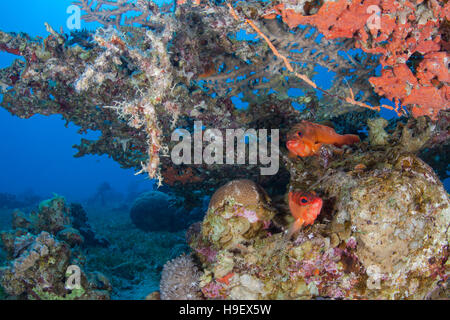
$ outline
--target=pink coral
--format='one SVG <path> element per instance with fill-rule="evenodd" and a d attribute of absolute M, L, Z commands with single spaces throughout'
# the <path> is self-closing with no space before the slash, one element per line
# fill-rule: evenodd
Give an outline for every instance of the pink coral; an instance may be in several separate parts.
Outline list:
<path fill-rule="evenodd" d="M 200 248 L 196 248 L 195 251 L 205 257 L 209 262 L 213 262 L 216 260 L 217 252 L 218 251 L 214 250 L 210 247 L 202 247 Z"/>
<path fill-rule="evenodd" d="M 226 297 L 225 289 L 224 288 L 224 284 L 219 283 L 214 281 L 210 282 L 206 286 L 202 287 L 202 291 L 205 297 L 211 299 L 225 299 Z"/>

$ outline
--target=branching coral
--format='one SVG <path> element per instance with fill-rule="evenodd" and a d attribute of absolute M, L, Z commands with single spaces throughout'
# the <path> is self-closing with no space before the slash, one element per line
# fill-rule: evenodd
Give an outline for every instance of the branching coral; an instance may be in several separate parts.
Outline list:
<path fill-rule="evenodd" d="M 162 28 L 162 25 L 154 22 L 152 18 L 159 13 L 159 7 L 151 1 L 140 0 L 136 1 L 118 0 L 120 1 L 106 0 L 97 1 L 91 0 L 79 0 L 72 3 L 81 7 L 86 14 L 82 18 L 87 22 L 91 22 L 95 21 L 100 22 L 105 25 L 110 25 L 115 26 L 118 28 L 123 25 L 132 25 L 136 23 L 151 28 Z M 130 16 L 131 13 L 137 13 L 137 16 Z"/>

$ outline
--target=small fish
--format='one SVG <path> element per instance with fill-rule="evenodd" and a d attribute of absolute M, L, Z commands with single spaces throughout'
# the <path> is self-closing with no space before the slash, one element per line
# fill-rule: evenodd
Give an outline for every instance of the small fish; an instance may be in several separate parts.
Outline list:
<path fill-rule="evenodd" d="M 359 136 L 350 134 L 342 135 L 336 133 L 335 130 L 330 127 L 310 122 L 304 120 L 292 128 L 287 137 L 288 140 L 286 146 L 289 151 L 291 156 L 295 156 L 306 157 L 316 155 L 323 144 L 330 144 L 340 148 L 344 145 L 350 145 L 360 141 Z"/>
<path fill-rule="evenodd" d="M 299 192 L 294 192 L 290 191 L 289 194 L 289 206 L 291 213 L 295 219 L 295 221 L 289 230 L 287 234 L 289 238 L 304 225 L 309 225 L 313 224 L 320 212 L 322 207 L 323 203 L 322 199 L 313 192 L 309 193 Z"/>

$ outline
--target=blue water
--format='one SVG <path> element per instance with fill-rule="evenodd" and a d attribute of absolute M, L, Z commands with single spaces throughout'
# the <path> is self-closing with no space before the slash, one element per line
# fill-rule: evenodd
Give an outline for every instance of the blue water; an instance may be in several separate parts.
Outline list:
<path fill-rule="evenodd" d="M 2 170 L 0 182 L 0 192 L 18 194 L 30 189 L 44 197 L 48 197 L 55 193 L 63 195 L 72 201 L 80 201 L 93 194 L 102 182 L 108 182 L 112 188 L 120 192 L 126 192 L 130 185 L 137 185 L 142 189 L 151 189 L 153 184 L 145 175 L 134 176 L 134 170 L 123 170 L 117 163 L 105 156 L 87 156 L 80 158 L 72 158 L 77 151 L 71 146 L 79 143 L 81 138 L 95 138 L 99 133 L 91 132 L 82 136 L 77 133 L 78 128 L 71 123 L 67 129 L 61 116 L 56 115 L 48 117 L 40 115 L 36 115 L 30 119 L 21 119 L 0 108 L 0 148 L 1 152 L 0 163 Z M 25 32 L 33 36 L 48 36 L 43 22 L 47 22 L 57 31 L 61 26 L 67 33 L 66 21 L 69 16 L 66 12 L 67 7 L 71 5 L 71 0 L 24 0 L 20 1 L 0 1 L 0 30 L 7 32 Z M 8 53 L 0 52 L 0 67 L 5 68 L 17 57 Z M 82 28 L 92 29 L 98 26 L 94 23 L 87 24 L 82 22 Z"/>

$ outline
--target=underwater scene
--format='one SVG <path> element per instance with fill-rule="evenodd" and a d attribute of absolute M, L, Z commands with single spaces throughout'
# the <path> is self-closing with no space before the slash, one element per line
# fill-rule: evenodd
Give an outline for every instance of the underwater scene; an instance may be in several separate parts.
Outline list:
<path fill-rule="evenodd" d="M 0 300 L 446 300 L 450 298 L 449 230 L 450 224 L 450 2 L 443 0 L 23 0 L 0 2 L 0 168 Z"/>

